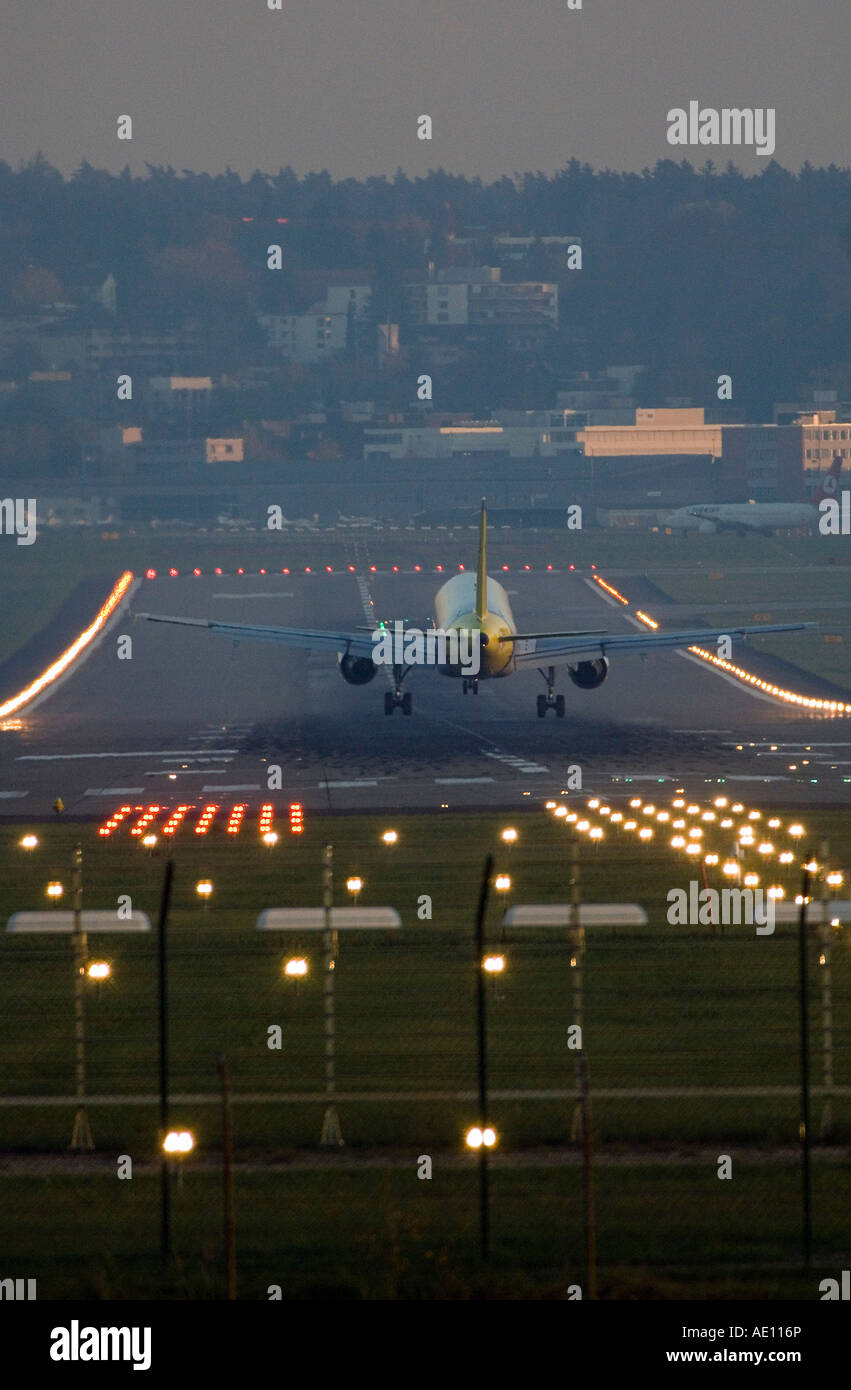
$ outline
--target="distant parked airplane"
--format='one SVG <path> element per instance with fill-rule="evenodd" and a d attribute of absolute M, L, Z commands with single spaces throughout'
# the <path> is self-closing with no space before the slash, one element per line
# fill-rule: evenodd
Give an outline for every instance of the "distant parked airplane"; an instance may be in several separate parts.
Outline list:
<path fill-rule="evenodd" d="M 836 456 L 813 502 L 796 503 L 694 504 L 678 509 L 663 522 L 664 526 L 673 530 L 694 531 L 710 533 L 726 529 L 740 533 L 759 532 L 768 535 L 778 530 L 806 526 L 817 526 L 821 515 L 818 504 L 823 498 L 832 498 L 836 495 L 842 463 L 841 456 Z"/>

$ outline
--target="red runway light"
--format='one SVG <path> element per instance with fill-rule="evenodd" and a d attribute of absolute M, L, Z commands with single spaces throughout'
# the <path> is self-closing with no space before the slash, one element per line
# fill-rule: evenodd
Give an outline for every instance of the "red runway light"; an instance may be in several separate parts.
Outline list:
<path fill-rule="evenodd" d="M 289 568 L 284 568 L 283 570 L 282 568 L 282 573 L 287 576 L 291 573 L 290 572 Z"/>
<path fill-rule="evenodd" d="M 217 567 L 214 572 L 216 576 L 221 576 L 222 574 L 222 569 L 219 567 Z"/>
<path fill-rule="evenodd" d="M 353 565 L 349 565 L 348 568 L 349 572 L 353 573 L 355 572 L 355 568 Z"/>
<path fill-rule="evenodd" d="M 575 568 L 575 566 L 572 562 L 569 567 L 569 568 L 572 572 Z"/>
<path fill-rule="evenodd" d="M 442 572 L 443 568 L 444 567 L 440 564 L 439 563 L 436 567 L 436 571 L 438 572 Z"/>
<path fill-rule="evenodd" d="M 242 568 L 238 568 L 237 573 L 237 574 L 242 575 L 244 575 L 244 569 Z"/>
<path fill-rule="evenodd" d="M 148 569 L 146 572 L 146 579 L 155 579 L 157 574 L 156 569 Z"/>
<path fill-rule="evenodd" d="M 202 571 L 198 568 L 194 568 L 193 571 L 193 575 L 197 577 L 201 576 Z"/>
<path fill-rule="evenodd" d="M 263 575 L 267 574 L 265 568 L 260 568 L 262 569 L 258 572 L 262 575 Z"/>
<path fill-rule="evenodd" d="M 305 567 L 305 573 L 308 574 L 312 572 L 311 567 Z"/>
<path fill-rule="evenodd" d="M 421 566 L 419 565 L 415 565 L 414 567 L 414 571 L 417 572 L 421 572 Z"/>
<path fill-rule="evenodd" d="M 523 566 L 525 571 L 530 571 L 530 567 L 531 568 L 529 564 L 527 564 Z"/>
<path fill-rule="evenodd" d="M 327 573 L 332 573 L 333 571 L 332 567 L 328 565 L 327 564 L 325 568 Z"/>
<path fill-rule="evenodd" d="M 374 564 L 370 566 L 370 571 L 371 573 L 375 573 L 377 572 L 377 568 Z"/>
<path fill-rule="evenodd" d="M 465 566 L 463 564 L 459 564 L 458 567 L 459 571 L 463 571 L 465 570 Z"/>
<path fill-rule="evenodd" d="M 178 570 L 175 568 L 170 568 L 169 573 L 170 577 L 178 577 Z"/>

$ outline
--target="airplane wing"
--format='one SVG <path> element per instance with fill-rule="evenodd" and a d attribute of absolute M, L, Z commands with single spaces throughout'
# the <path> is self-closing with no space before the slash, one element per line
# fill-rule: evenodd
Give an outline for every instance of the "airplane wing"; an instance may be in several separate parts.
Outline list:
<path fill-rule="evenodd" d="M 576 657 L 594 658 L 608 655 L 613 652 L 642 654 L 649 651 L 667 648 L 687 648 L 693 645 L 705 645 L 723 636 L 735 639 L 786 631 L 796 631 L 817 626 L 813 623 L 793 623 L 752 626 L 730 626 L 689 630 L 616 633 L 603 636 L 594 641 L 585 636 L 557 637 L 517 640 L 515 646 L 515 663 L 518 667 L 543 664 L 554 665 L 569 661 Z"/>
<path fill-rule="evenodd" d="M 372 639 L 365 632 L 355 633 L 336 632 L 233 623 L 212 620 L 139 613 L 136 617 L 152 621 L 204 629 L 234 641 L 268 641 L 305 650 L 321 650 L 345 653 L 360 657 L 370 657 L 374 649 Z"/>

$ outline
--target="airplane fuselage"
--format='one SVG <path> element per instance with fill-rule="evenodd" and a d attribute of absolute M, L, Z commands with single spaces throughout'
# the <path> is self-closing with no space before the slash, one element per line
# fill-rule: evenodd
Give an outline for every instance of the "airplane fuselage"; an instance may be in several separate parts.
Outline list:
<path fill-rule="evenodd" d="M 476 577 L 474 573 L 464 572 L 449 579 L 436 594 L 434 599 L 435 625 L 447 632 L 453 629 L 458 631 L 479 632 L 487 641 L 482 643 L 479 680 L 507 676 L 512 671 L 514 648 L 512 643 L 498 641 L 501 636 L 509 636 L 517 631 L 506 591 L 495 579 L 487 577 L 486 600 L 486 613 L 482 619 L 476 615 Z M 442 674 L 457 676 L 465 675 L 461 667 L 439 667 Z"/>

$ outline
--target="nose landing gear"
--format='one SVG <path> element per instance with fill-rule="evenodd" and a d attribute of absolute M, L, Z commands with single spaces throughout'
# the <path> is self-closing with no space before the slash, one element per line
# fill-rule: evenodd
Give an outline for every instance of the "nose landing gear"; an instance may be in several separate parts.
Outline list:
<path fill-rule="evenodd" d="M 541 675 L 547 683 L 547 695 L 539 694 L 537 698 L 537 714 L 538 718 L 544 718 L 549 709 L 554 709 L 557 718 L 562 719 L 565 715 L 565 699 L 563 695 L 555 693 L 555 669 L 552 665 L 547 668 L 538 668 Z"/>
<path fill-rule="evenodd" d="M 462 678 L 462 694 L 465 695 L 471 690 L 474 695 L 478 695 L 479 689 L 479 683 L 478 678 L 474 677 Z"/>

